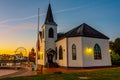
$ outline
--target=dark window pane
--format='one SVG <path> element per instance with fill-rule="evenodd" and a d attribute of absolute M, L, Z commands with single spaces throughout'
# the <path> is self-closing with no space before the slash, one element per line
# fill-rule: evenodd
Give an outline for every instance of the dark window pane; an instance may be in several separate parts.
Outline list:
<path fill-rule="evenodd" d="M 55 60 L 57 60 L 57 46 L 56 49 Z"/>
<path fill-rule="evenodd" d="M 60 46 L 59 49 L 59 59 L 62 60 L 63 58 L 63 53 L 62 46 Z"/>
<path fill-rule="evenodd" d="M 72 46 L 72 60 L 76 60 L 76 45 L 74 43 Z"/>
<path fill-rule="evenodd" d="M 99 45 L 97 44 L 95 44 L 94 49 L 94 59 L 102 59 L 101 54 L 101 49 Z"/>
<path fill-rule="evenodd" d="M 54 30 L 51 28 L 50 28 L 48 33 L 49 37 L 50 38 L 54 38 Z"/>

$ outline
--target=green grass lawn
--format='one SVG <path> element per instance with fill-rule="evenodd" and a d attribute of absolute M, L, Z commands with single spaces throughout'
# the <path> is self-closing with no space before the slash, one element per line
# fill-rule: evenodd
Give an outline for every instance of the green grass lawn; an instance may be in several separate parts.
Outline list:
<path fill-rule="evenodd" d="M 79 72 L 73 73 L 57 73 L 51 74 L 39 75 L 26 77 L 22 77 L 10 78 L 0 79 L 1 80 L 120 80 L 120 68 L 116 68 L 114 69 L 104 70 L 90 71 Z M 88 77 L 88 79 L 80 79 L 80 77 Z"/>

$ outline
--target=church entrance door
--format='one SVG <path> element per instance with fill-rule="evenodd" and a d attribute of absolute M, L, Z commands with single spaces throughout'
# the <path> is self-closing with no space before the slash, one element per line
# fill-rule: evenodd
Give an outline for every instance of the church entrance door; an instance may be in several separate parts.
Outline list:
<path fill-rule="evenodd" d="M 47 55 L 47 62 L 50 63 L 54 63 L 54 60 L 53 60 L 56 53 L 53 49 L 49 48 L 51 49 L 49 49 L 46 51 Z"/>
<path fill-rule="evenodd" d="M 48 56 L 48 63 L 53 63 L 53 56 L 54 55 L 50 54 Z"/>

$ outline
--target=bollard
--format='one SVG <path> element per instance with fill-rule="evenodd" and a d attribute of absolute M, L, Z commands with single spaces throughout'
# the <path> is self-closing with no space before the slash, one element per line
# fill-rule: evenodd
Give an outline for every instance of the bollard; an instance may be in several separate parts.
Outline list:
<path fill-rule="evenodd" d="M 32 65 L 31 68 L 32 66 L 32 71 L 34 71 L 34 64 L 32 64 Z"/>

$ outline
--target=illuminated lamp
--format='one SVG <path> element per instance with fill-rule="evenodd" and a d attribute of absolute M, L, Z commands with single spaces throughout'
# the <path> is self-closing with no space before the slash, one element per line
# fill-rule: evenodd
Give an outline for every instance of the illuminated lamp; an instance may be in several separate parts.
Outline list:
<path fill-rule="evenodd" d="M 109 49 L 109 53 L 113 52 L 111 51 L 113 50 Z"/>
<path fill-rule="evenodd" d="M 90 48 L 85 48 L 85 53 L 88 55 L 92 55 L 93 53 L 93 49 L 89 47 Z"/>

